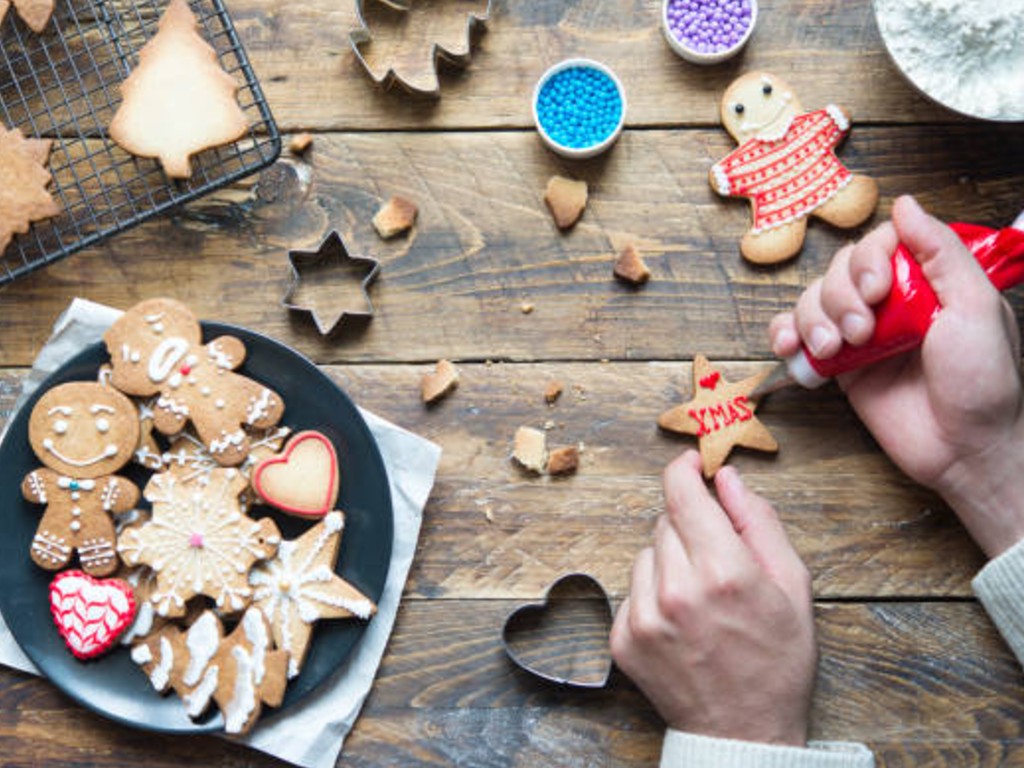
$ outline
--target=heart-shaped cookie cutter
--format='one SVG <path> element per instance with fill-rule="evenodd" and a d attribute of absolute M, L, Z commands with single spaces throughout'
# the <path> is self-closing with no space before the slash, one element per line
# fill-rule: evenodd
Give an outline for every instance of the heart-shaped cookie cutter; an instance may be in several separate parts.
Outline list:
<path fill-rule="evenodd" d="M 288 255 L 292 275 L 289 287 L 282 301 L 282 305 L 290 310 L 305 313 L 311 316 L 319 332 L 325 336 L 332 334 L 347 318 L 370 320 L 375 313 L 368 287 L 376 278 L 380 270 L 380 262 L 375 258 L 351 255 L 339 232 L 332 229 L 315 251 L 291 250 Z M 360 289 L 366 305 L 366 310 L 343 309 L 333 319 L 324 319 L 314 306 L 297 303 L 295 299 L 303 279 L 303 275 L 316 269 L 331 266 L 332 260 L 342 269 L 366 268 L 366 273 L 360 279 Z"/>
<path fill-rule="evenodd" d="M 563 686 L 590 689 L 603 688 L 609 680 L 613 666 L 608 638 L 613 620 L 612 604 L 607 592 L 598 580 L 586 573 L 569 573 L 558 578 L 547 588 L 543 601 L 519 606 L 506 617 L 502 632 L 502 641 L 506 654 L 521 669 L 541 679 Z"/>
<path fill-rule="evenodd" d="M 349 35 L 350 46 L 361 65 L 375 83 L 385 90 L 396 84 L 412 95 L 436 98 L 440 96 L 440 80 L 438 74 L 438 65 L 443 62 L 460 67 L 466 67 L 471 59 L 474 35 L 479 27 L 483 27 L 491 16 L 492 0 L 488 0 L 485 11 L 467 14 L 465 38 L 466 42 L 466 52 L 450 51 L 437 42 L 432 44 L 430 57 L 433 68 L 433 87 L 424 89 L 405 79 L 391 66 L 381 75 L 376 75 L 363 53 L 362 48 L 373 41 L 373 37 L 366 19 L 365 7 L 367 0 L 356 0 L 355 7 L 359 28 L 352 30 Z M 411 0 L 371 0 L 398 11 L 409 11 L 411 7 Z"/>

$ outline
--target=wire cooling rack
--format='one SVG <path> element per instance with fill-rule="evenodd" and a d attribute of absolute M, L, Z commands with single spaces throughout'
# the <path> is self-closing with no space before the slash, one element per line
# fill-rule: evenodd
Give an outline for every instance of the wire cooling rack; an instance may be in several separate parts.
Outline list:
<path fill-rule="evenodd" d="M 0 119 L 6 126 L 20 128 L 25 136 L 54 138 L 49 164 L 53 180 L 50 190 L 63 210 L 56 218 L 36 222 L 27 234 L 17 236 L 0 256 L 0 286 L 167 210 L 199 197 L 271 164 L 281 152 L 281 141 L 276 125 L 222 0 L 190 0 L 205 40 L 216 49 L 222 67 L 239 82 L 238 102 L 249 120 L 249 133 L 236 142 L 194 155 L 192 178 L 175 182 L 164 175 L 157 160 L 134 158 L 106 138 L 107 128 L 121 100 L 118 87 L 136 64 L 138 51 L 155 33 L 167 0 L 58 0 L 54 15 L 42 35 L 31 32 L 12 7 L 0 25 Z"/>

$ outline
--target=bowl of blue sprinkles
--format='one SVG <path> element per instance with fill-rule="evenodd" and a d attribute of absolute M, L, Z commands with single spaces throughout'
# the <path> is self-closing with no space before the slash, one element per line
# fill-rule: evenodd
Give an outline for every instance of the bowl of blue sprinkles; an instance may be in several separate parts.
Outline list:
<path fill-rule="evenodd" d="M 623 86 L 613 71 L 605 65 L 589 59 L 576 58 L 565 60 L 549 68 L 539 80 L 534 91 L 533 104 L 533 115 L 538 132 L 545 144 L 555 152 L 567 158 L 582 159 L 593 157 L 607 150 L 620 135 L 625 121 L 626 101 Z"/>

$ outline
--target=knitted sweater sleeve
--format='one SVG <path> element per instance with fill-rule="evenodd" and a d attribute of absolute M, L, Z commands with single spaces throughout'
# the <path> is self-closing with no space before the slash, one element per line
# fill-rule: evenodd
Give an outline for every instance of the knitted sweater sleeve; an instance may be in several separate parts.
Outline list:
<path fill-rule="evenodd" d="M 991 617 L 997 628 L 1021 664 L 1024 665 L 1024 541 L 1021 541 L 991 561 L 977 574 L 972 583 L 973 590 Z"/>
<path fill-rule="evenodd" d="M 839 742 L 809 742 L 807 747 L 782 746 L 702 736 L 668 729 L 664 740 L 660 768 L 874 768 L 874 757 L 870 750 L 862 744 Z"/>

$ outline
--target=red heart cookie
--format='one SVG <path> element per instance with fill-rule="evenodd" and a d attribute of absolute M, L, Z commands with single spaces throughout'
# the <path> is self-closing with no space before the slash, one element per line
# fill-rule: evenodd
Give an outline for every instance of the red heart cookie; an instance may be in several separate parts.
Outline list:
<path fill-rule="evenodd" d="M 304 431 L 295 434 L 287 443 L 282 454 L 265 459 L 256 466 L 252 474 L 252 485 L 264 501 L 287 513 L 306 518 L 320 518 L 333 510 L 339 492 L 339 475 L 337 457 L 333 445 L 327 437 L 317 431 Z"/>
<path fill-rule="evenodd" d="M 55 624 L 71 652 L 79 659 L 88 659 L 100 655 L 110 649 L 118 638 L 131 624 L 136 614 L 136 603 L 131 585 L 121 579 L 96 579 L 81 571 L 73 570 L 60 573 L 52 581 L 50 587 L 50 605 Z"/>

